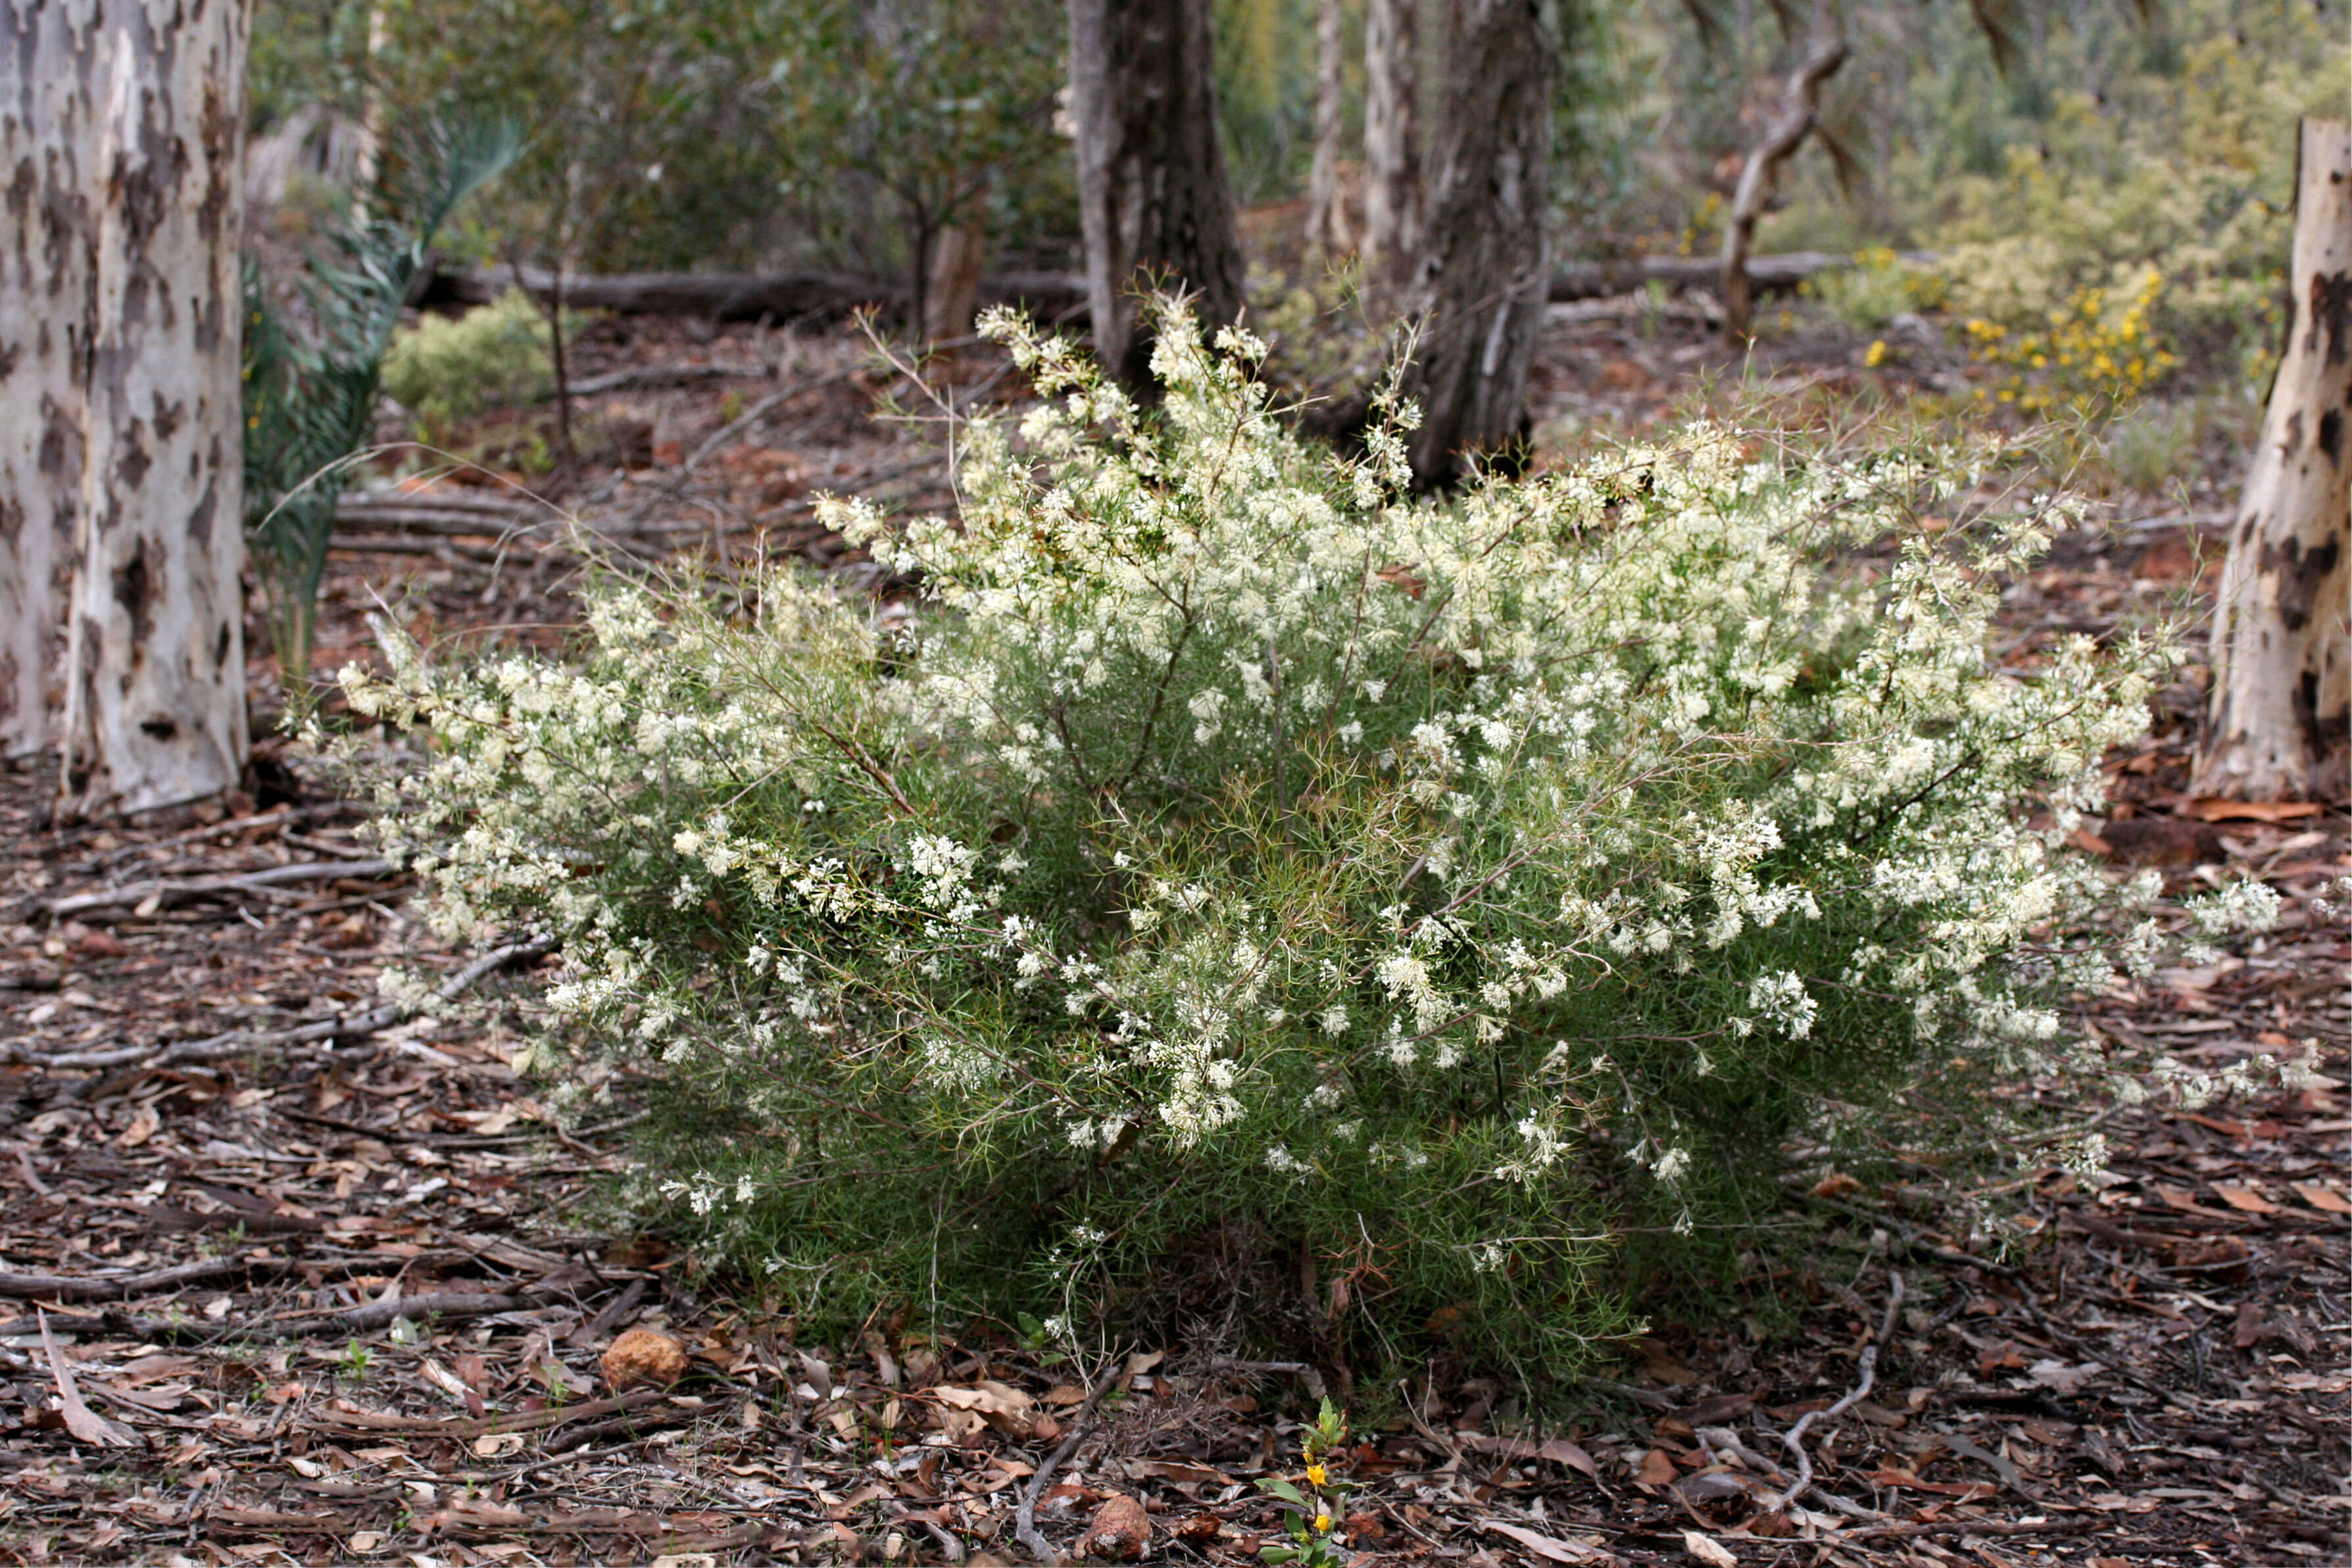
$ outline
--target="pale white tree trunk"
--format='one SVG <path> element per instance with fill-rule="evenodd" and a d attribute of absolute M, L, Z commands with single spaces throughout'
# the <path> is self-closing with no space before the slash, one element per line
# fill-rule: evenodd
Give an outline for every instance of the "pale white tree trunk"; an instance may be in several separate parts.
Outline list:
<path fill-rule="evenodd" d="M 2352 655 L 2347 648 L 2347 616 L 2352 615 L 2352 469 L 2347 464 L 2347 418 L 2352 418 L 2352 123 L 2306 120 L 2300 128 L 2297 212 L 2291 273 L 2292 306 L 2284 348 L 2229 546 L 2215 611 L 2210 710 L 2194 774 L 2193 792 L 2250 800 L 2352 798 Z"/>
<path fill-rule="evenodd" d="M 246 0 L 100 0 L 95 49 L 71 62 L 76 90 L 94 119 L 94 259 L 89 308 L 79 327 L 89 335 L 81 513 L 69 604 L 60 815 L 71 817 L 145 811 L 213 796 L 236 784 L 247 749 L 241 593 L 240 174 L 248 16 Z"/>
<path fill-rule="evenodd" d="M 1417 58 L 1416 0 L 1368 0 L 1365 17 L 1364 237 L 1361 250 L 1368 272 L 1401 279 L 1420 245 L 1423 190 L 1417 149 Z"/>
<path fill-rule="evenodd" d="M 1317 23 L 1318 81 L 1306 238 L 1309 245 L 1337 254 L 1351 248 L 1352 241 L 1340 185 L 1339 161 L 1344 126 L 1343 0 L 1319 0 Z"/>
<path fill-rule="evenodd" d="M 50 0 L 0 0 L 0 755 L 21 757 L 45 751 L 54 741 L 66 584 L 81 494 L 83 323 L 91 283 L 93 111 L 81 70 L 95 47 L 97 7 Z"/>

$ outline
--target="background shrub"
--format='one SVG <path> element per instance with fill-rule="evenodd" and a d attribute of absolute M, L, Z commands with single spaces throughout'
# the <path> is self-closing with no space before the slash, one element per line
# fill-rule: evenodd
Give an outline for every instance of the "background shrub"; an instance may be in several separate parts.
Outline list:
<path fill-rule="evenodd" d="M 547 317 L 521 289 L 509 289 L 496 300 L 453 318 L 427 314 L 395 333 L 382 373 L 384 388 L 396 402 L 415 413 L 427 429 L 443 429 L 488 407 L 528 405 L 550 398 L 555 390 Z"/>
<path fill-rule="evenodd" d="M 509 657 L 445 668 L 410 653 L 390 682 L 345 674 L 360 712 L 433 727 L 428 760 L 383 782 L 378 834 L 421 873 L 445 930 L 528 924 L 561 936 L 568 966 L 527 1063 L 583 1098 L 617 1068 L 653 1075 L 662 1114 L 644 1131 L 641 1190 L 814 1325 L 850 1326 L 880 1302 L 1076 1323 L 1164 1309 L 1148 1287 L 1171 1256 L 1216 1251 L 1299 1286 L 1299 1317 L 1369 1357 L 1447 1336 L 1558 1371 L 1632 1319 L 1612 1258 L 1629 1234 L 1737 1238 L 1769 1210 L 1789 1139 L 1832 1145 L 1937 1061 L 2009 1072 L 2067 1055 L 2056 1001 L 2146 959 L 2151 927 L 2111 949 L 2082 925 L 2109 885 L 2059 847 L 2097 789 L 2096 759 L 2143 727 L 2150 649 L 2067 642 L 2023 678 L 1993 668 L 1984 637 L 2002 575 L 2031 562 L 2064 503 L 1931 532 L 1912 513 L 1975 491 L 1985 455 L 1922 448 L 1852 460 L 1758 452 L 1709 426 L 1552 476 L 1484 483 L 1445 506 L 1406 501 L 1399 416 L 1358 462 L 1299 444 L 1271 414 L 1246 336 L 1212 356 L 1179 320 L 1159 338 L 1165 406 L 1144 417 L 1070 348 L 996 319 L 1048 404 L 965 436 L 960 518 L 887 522 L 860 503 L 831 503 L 827 518 L 925 586 L 910 616 L 778 573 L 733 588 L 604 586 L 573 660 Z"/>

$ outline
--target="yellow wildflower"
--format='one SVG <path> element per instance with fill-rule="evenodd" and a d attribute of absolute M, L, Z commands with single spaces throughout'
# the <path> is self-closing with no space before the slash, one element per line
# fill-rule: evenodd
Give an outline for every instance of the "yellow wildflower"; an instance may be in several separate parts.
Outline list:
<path fill-rule="evenodd" d="M 1865 366 L 1872 368 L 1877 367 L 1885 360 L 1887 353 L 1887 346 L 1884 340 L 1876 340 L 1872 342 L 1865 355 Z"/>
<path fill-rule="evenodd" d="M 1318 1511 L 1314 1520 L 1314 1529 L 1318 1532 L 1328 1532 L 1333 1525 L 1332 1517 L 1327 1512 Z"/>
<path fill-rule="evenodd" d="M 1320 1462 L 1309 1463 L 1307 1471 L 1307 1478 L 1312 1485 L 1320 1488 L 1328 1485 L 1328 1472 Z"/>

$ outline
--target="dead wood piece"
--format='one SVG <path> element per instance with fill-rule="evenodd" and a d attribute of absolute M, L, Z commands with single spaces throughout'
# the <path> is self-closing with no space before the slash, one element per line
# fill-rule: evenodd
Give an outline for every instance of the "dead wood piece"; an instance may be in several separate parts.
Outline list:
<path fill-rule="evenodd" d="M 1735 340 L 1748 337 L 1752 320 L 1752 281 L 1748 256 L 1756 226 L 1774 190 L 1780 166 L 1817 126 L 1820 86 L 1841 67 L 1850 49 L 1842 37 L 1820 44 L 1791 74 L 1785 88 L 1781 107 L 1759 142 L 1746 160 L 1727 226 L 1720 266 L 1721 288 L 1727 333 Z"/>
<path fill-rule="evenodd" d="M 1841 1542 L 1906 1539 L 1954 1534 L 1967 1534 L 1989 1537 L 2052 1535 L 2067 1536 L 2088 1533 L 2108 1528 L 2108 1521 L 2101 1519 L 2050 1520 L 2032 1521 L 1956 1519 L 1924 1522 L 1869 1524 L 1842 1532 L 1832 1539 Z"/>
<path fill-rule="evenodd" d="M 134 1275 L 110 1277 L 78 1277 L 51 1275 L 0 1274 L 0 1297 L 69 1300 L 120 1300 L 244 1272 L 247 1264 L 236 1258 L 208 1258 Z"/>
<path fill-rule="evenodd" d="M 1855 1387 L 1824 1411 L 1808 1412 L 1780 1439 L 1799 1462 L 1797 1478 L 1779 1498 L 1768 1500 L 1760 1510 L 1767 1515 L 1782 1512 L 1812 1488 L 1814 1478 L 1812 1458 L 1802 1443 L 1803 1436 L 1818 1419 L 1835 1420 L 1869 1394 L 1874 1384 L 1879 1348 L 1891 1338 L 1904 1293 L 1904 1281 L 1901 1273 L 1889 1270 L 1889 1298 L 1877 1337 L 1863 1350 L 1859 1363 L 1860 1378 Z"/>
<path fill-rule="evenodd" d="M 578 1348 L 593 1348 L 608 1334 L 646 1293 L 647 1281 L 642 1278 L 630 1281 L 616 1298 L 601 1310 L 596 1315 L 567 1336 L 565 1344 Z"/>
<path fill-rule="evenodd" d="M 304 1424 L 313 1431 L 401 1432 L 472 1441 L 478 1436 L 542 1430 L 589 1418 L 637 1410 L 663 1399 L 659 1390 L 637 1390 L 617 1398 L 602 1398 L 567 1405 L 467 1418 L 422 1417 L 362 1410 L 355 1407 L 331 1409 Z"/>
<path fill-rule="evenodd" d="M 321 1532 L 341 1533 L 350 1527 L 349 1518 L 338 1512 L 296 1513 L 215 1505 L 206 1510 L 204 1517 L 207 1524 L 245 1531 Z"/>
<path fill-rule="evenodd" d="M 1098 1380 L 1073 1417 L 1068 1434 L 1042 1464 L 1024 1488 L 1015 1513 L 1015 1538 L 1040 1563 L 1060 1563 L 1060 1554 L 1035 1527 L 1035 1509 L 1052 1477 L 1087 1434 L 1092 1415 L 1105 1394 L 1112 1387 L 1127 1381 L 1123 1358 Z"/>
<path fill-rule="evenodd" d="M 388 860 L 374 858 L 300 863 L 233 876 L 170 880 L 159 879 L 122 888 L 71 896 L 49 901 L 45 907 L 51 917 L 61 918 L 102 909 L 143 906 L 152 900 L 156 907 L 226 893 L 254 892 L 307 881 L 382 878 L 398 869 Z"/>
<path fill-rule="evenodd" d="M 643 366 L 619 370 L 573 383 L 570 389 L 574 395 L 592 395 L 626 390 L 653 390 L 682 386 L 712 380 L 735 379 L 767 379 L 771 374 L 767 365 L 717 363 Z"/>
<path fill-rule="evenodd" d="M 415 1016 L 416 1009 L 406 1003 L 390 1003 L 368 1011 L 273 1032 L 234 1031 L 206 1039 L 163 1047 L 135 1047 L 42 1055 L 10 1047 L 11 1059 L 39 1068 L 52 1070 L 116 1067 L 136 1062 L 148 1068 L 221 1058 L 274 1047 L 339 1038 L 356 1038 L 389 1028 Z M 551 942 L 533 941 L 509 944 L 482 956 L 443 984 L 436 994 L 442 1001 L 454 1000 L 492 972 L 510 962 L 536 958 L 554 950 Z"/>
<path fill-rule="evenodd" d="M 323 1326 L 331 1331 L 369 1332 L 387 1326 L 400 1317 L 417 1322 L 429 1315 L 447 1319 L 488 1315 L 545 1304 L 541 1297 L 444 1291 L 421 1293 L 368 1304 L 337 1314 L 331 1323 Z"/>

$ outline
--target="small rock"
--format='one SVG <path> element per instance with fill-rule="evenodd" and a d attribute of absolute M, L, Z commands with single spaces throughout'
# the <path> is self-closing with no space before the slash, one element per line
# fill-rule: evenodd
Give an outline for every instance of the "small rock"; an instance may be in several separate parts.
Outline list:
<path fill-rule="evenodd" d="M 619 1335 L 602 1356 L 602 1370 L 606 1382 L 614 1391 L 637 1384 L 667 1386 L 678 1381 L 688 1372 L 688 1359 L 684 1345 L 671 1336 L 646 1328 L 633 1328 Z"/>
<path fill-rule="evenodd" d="M 1114 1494 L 1107 1498 L 1092 1518 L 1080 1542 L 1082 1553 L 1118 1562 L 1135 1561 L 1144 1554 L 1151 1535 L 1150 1521 L 1143 1505 L 1131 1496 Z"/>
<path fill-rule="evenodd" d="M 1885 334 L 1888 341 L 1913 347 L 1932 349 L 1942 347 L 1945 340 L 1941 329 L 1925 317 L 1916 312 L 1906 311 L 1895 315 L 1889 323 Z"/>

